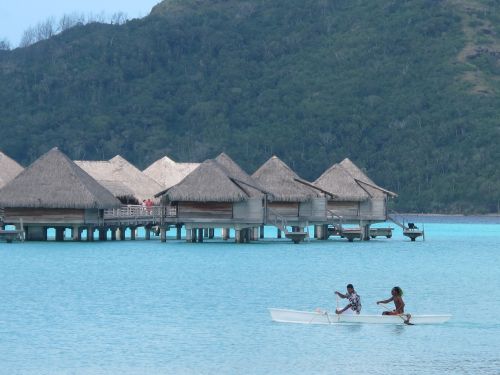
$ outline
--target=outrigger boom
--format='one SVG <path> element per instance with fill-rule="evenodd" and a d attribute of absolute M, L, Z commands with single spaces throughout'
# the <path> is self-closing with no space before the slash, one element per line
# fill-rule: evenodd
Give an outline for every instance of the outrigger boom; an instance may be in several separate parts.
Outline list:
<path fill-rule="evenodd" d="M 401 316 L 377 315 L 358 315 L 342 314 L 338 315 L 327 311 L 320 312 L 314 311 L 314 312 L 290 310 L 284 309 L 269 308 L 272 320 L 276 322 L 285 323 L 310 324 L 340 324 L 344 323 L 353 324 L 405 324 Z M 412 315 L 410 321 L 413 325 L 430 324 L 440 324 L 444 323 L 450 319 L 452 315 Z"/>

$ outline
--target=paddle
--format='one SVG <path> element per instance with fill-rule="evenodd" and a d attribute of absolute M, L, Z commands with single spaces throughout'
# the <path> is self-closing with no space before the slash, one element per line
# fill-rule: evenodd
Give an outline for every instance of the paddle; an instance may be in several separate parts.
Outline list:
<path fill-rule="evenodd" d="M 409 325 L 415 325 L 409 321 L 411 316 L 408 314 L 398 314 L 395 316 L 398 316 L 403 320 L 404 324 Z M 381 304 L 377 303 L 378 306 L 382 305 L 381 306 L 388 311 L 392 311 L 390 309 L 383 304 Z M 406 319 L 403 317 L 406 316 Z"/>

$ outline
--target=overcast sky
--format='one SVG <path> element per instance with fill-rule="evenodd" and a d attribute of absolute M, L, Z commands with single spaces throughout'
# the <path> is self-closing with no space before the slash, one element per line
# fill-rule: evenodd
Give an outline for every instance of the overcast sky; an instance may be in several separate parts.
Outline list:
<path fill-rule="evenodd" d="M 24 30 L 52 16 L 58 19 L 65 14 L 69 14 L 74 12 L 98 14 L 102 12 L 108 15 L 121 11 L 127 14 L 129 18 L 133 18 L 142 17 L 148 14 L 153 6 L 161 1 L 159 0 L 0 0 L 0 40 L 6 38 L 14 46 L 18 45 Z"/>

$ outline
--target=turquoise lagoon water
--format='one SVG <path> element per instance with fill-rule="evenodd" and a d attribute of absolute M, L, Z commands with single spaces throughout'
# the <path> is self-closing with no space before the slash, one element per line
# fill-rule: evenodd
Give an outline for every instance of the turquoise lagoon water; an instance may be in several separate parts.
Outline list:
<path fill-rule="evenodd" d="M 393 238 L 350 243 L 343 240 L 312 241 L 298 245 L 276 240 L 240 245 L 220 241 L 191 244 L 171 240 L 166 244 L 155 241 L 88 243 L 44 243 L 0 244 L 0 374 L 338 374 L 500 374 L 500 225 L 496 223 L 445 223 L 434 219 L 425 224 L 426 241 L 411 243 L 397 229 Z M 389 297 L 390 288 L 397 284 L 404 288 L 407 310 L 413 313 L 452 313 L 453 319 L 444 325 L 416 326 L 341 325 L 337 326 L 299 325 L 272 323 L 267 307 L 277 307 L 310 310 L 319 307 L 335 309 L 334 290 L 343 290 L 347 282 L 352 282 L 362 297 L 363 313 L 381 313 L 374 301 Z M 269 228 L 268 235 L 276 233 Z"/>

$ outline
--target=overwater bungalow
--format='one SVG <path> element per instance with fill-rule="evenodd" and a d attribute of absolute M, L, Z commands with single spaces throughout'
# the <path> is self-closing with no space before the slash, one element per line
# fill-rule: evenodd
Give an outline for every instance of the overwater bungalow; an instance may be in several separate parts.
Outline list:
<path fill-rule="evenodd" d="M 139 205 L 143 200 L 154 199 L 154 195 L 163 190 L 162 186 L 150 177 L 145 174 L 121 156 L 118 155 L 108 161 L 75 161 L 76 164 L 84 170 L 102 185 L 112 192 L 122 203 L 132 205 Z"/>
<path fill-rule="evenodd" d="M 47 240 L 47 228 L 56 228 L 56 240 L 63 240 L 65 228 L 72 228 L 72 239 L 79 240 L 84 227 L 90 235 L 86 236 L 89 240 L 93 239 L 94 228 L 104 224 L 103 211 L 107 209 L 120 207 L 121 203 L 106 189 L 55 147 L 38 159 L 0 190 L 0 207 L 4 208 L 5 224 L 15 225 L 19 229 L 24 229 L 27 240 Z"/>
<path fill-rule="evenodd" d="M 328 199 L 327 208 L 327 215 L 331 222 L 330 224 L 336 224 L 337 228 L 341 228 L 342 224 L 359 224 L 360 228 L 360 235 L 362 239 L 369 239 L 369 228 L 370 224 L 378 222 L 383 222 L 387 220 L 387 196 L 396 196 L 396 194 L 378 186 L 361 171 L 353 162 L 348 159 L 344 159 L 341 163 L 333 165 L 320 176 L 313 184 L 335 195 Z M 319 237 L 324 239 L 328 237 L 328 223 L 316 228 Z"/>
<path fill-rule="evenodd" d="M 252 238 L 253 228 L 258 228 L 263 222 L 263 195 L 253 183 L 250 177 L 226 155 L 219 155 L 218 160 L 208 160 L 202 163 L 179 183 L 157 195 L 162 197 L 162 203 L 175 208 L 175 218 L 165 219 L 185 225 L 188 241 L 203 241 L 203 229 L 224 228 L 223 238 L 227 236 L 229 227 L 235 229 L 237 242 L 246 242 Z"/>
<path fill-rule="evenodd" d="M 330 194 L 302 179 L 282 161 L 278 157 L 273 156 L 260 167 L 251 177 L 267 192 L 267 206 L 265 224 L 277 226 L 280 230 L 285 230 L 289 225 L 298 232 L 300 228 L 308 227 L 311 224 L 318 223 L 322 223 L 326 221 L 326 196 Z"/>
<path fill-rule="evenodd" d="M 164 157 L 156 161 L 142 172 L 153 179 L 162 186 L 163 189 L 167 189 L 177 184 L 190 173 L 200 165 L 199 163 L 184 163 L 176 162 L 165 155 Z"/>
<path fill-rule="evenodd" d="M 7 155 L 0 151 L 0 189 L 22 172 L 24 168 L 14 160 L 7 156 Z"/>
<path fill-rule="evenodd" d="M 387 200 L 391 197 L 397 197 L 397 194 L 381 187 L 376 184 L 357 166 L 348 158 L 345 158 L 339 165 L 347 171 L 363 189 L 369 195 L 369 199 L 360 205 L 360 214 L 364 220 L 368 220 L 376 222 L 385 221 L 387 220 Z"/>

